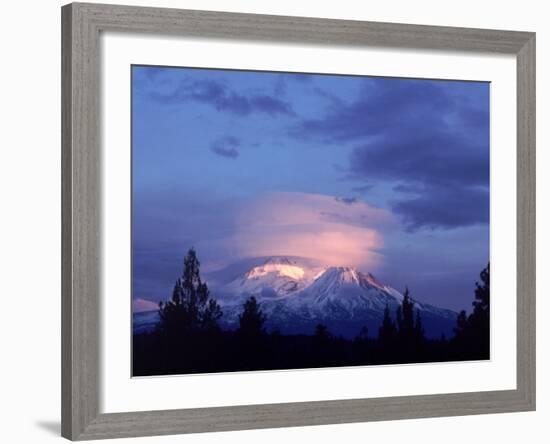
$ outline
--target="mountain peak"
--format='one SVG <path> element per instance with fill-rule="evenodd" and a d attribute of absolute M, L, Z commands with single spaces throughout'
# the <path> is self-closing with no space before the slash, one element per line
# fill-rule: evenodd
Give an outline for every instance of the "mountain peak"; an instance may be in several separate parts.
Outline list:
<path fill-rule="evenodd" d="M 252 279 L 260 277 L 269 274 L 275 274 L 279 276 L 283 276 L 294 279 L 298 280 L 304 277 L 304 269 L 300 267 L 289 262 L 267 262 L 260 266 L 254 267 L 245 274 L 245 279 Z"/>
<path fill-rule="evenodd" d="M 316 280 L 322 279 L 326 281 L 332 280 L 338 281 L 342 283 L 346 283 L 359 284 L 361 275 L 356 268 L 351 267 L 337 266 L 332 266 L 327 268 L 324 272 L 319 275 Z"/>
<path fill-rule="evenodd" d="M 270 326 L 294 333 L 309 334 L 319 322 L 344 334 L 355 335 L 360 327 L 367 325 L 376 332 L 384 316 L 384 310 L 388 305 L 393 313 L 402 302 L 403 296 L 397 290 L 380 282 L 370 272 L 362 272 L 352 266 L 332 266 L 326 267 L 296 256 L 273 256 L 264 258 L 255 266 L 226 285 L 223 289 L 226 297 L 222 304 L 225 322 L 229 325 L 237 325 L 244 298 L 253 295 L 257 298 L 269 320 Z M 424 304 L 414 307 L 422 311 L 423 321 L 433 322 L 435 334 L 440 335 L 442 329 L 436 325 L 454 325 L 456 314 Z"/>

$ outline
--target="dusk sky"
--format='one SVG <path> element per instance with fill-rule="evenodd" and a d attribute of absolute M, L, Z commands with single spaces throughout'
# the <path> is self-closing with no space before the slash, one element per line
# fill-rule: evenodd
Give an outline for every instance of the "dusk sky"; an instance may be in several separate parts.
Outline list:
<path fill-rule="evenodd" d="M 470 310 L 475 280 L 489 259 L 489 83 L 326 75 L 276 73 L 134 66 L 132 70 L 133 254 L 133 297 L 155 301 L 168 299 L 188 248 L 195 247 L 207 279 L 226 267 L 260 257 L 279 255 L 308 257 L 326 265 L 354 266 L 401 291 L 408 285 L 414 298 L 445 308 Z"/>

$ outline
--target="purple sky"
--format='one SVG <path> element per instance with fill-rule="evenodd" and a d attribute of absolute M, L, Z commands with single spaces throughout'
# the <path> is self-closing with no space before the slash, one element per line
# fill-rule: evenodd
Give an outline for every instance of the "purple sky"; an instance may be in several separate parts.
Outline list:
<path fill-rule="evenodd" d="M 329 265 L 352 265 L 376 275 L 381 280 L 401 291 L 408 284 L 415 299 L 454 309 L 469 309 L 477 276 L 489 259 L 489 83 L 172 68 L 132 67 L 133 130 L 133 297 L 156 301 L 168 298 L 188 247 L 195 246 L 206 276 L 235 263 L 271 255 L 307 256 Z"/>

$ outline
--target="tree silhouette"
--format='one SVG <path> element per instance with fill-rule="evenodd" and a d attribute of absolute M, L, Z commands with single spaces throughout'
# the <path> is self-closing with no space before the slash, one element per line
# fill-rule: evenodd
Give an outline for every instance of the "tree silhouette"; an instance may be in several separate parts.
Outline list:
<path fill-rule="evenodd" d="M 366 340 L 368 339 L 369 331 L 368 326 L 366 325 L 361 328 L 357 337 L 357 338 L 362 340 Z"/>
<path fill-rule="evenodd" d="M 185 257 L 181 276 L 175 281 L 170 300 L 159 304 L 160 324 L 154 332 L 134 333 L 133 339 L 132 370 L 135 376 L 230 371 L 302 368 L 334 366 L 363 365 L 489 359 L 490 281 L 489 264 L 480 274 L 480 280 L 476 282 L 472 314 L 462 311 L 457 317 L 454 333 L 448 340 L 442 333 L 441 338 L 426 337 L 422 314 L 406 287 L 401 304 L 391 305 L 397 309 L 393 314 L 388 303 L 385 307 L 382 321 L 378 329 L 378 337 L 369 337 L 368 326 L 371 319 L 365 319 L 365 325 L 353 339 L 331 334 L 326 324 L 318 324 L 308 334 L 279 331 L 267 334 L 265 327 L 266 316 L 255 297 L 250 297 L 243 303 L 236 330 L 221 329 L 218 322 L 223 313 L 200 275 L 200 264 L 195 251 L 191 248 Z M 424 319 L 429 332 L 432 321 L 429 316 Z M 335 323 L 336 333 L 340 324 Z"/>
<path fill-rule="evenodd" d="M 414 304 L 410 297 L 410 293 L 408 287 L 406 287 L 402 304 L 402 306 L 398 308 L 397 319 L 399 331 L 399 334 L 402 339 L 408 340 L 414 336 L 415 325 L 414 314 Z"/>
<path fill-rule="evenodd" d="M 472 332 L 470 336 L 475 337 L 475 341 L 472 345 L 472 349 L 476 351 L 482 357 L 489 358 L 490 344 L 490 263 L 483 269 L 480 274 L 481 283 L 476 282 L 475 294 L 475 298 L 472 304 L 474 308 L 472 314 L 469 316 L 468 323 Z"/>
<path fill-rule="evenodd" d="M 266 317 L 259 307 L 259 305 L 255 297 L 251 296 L 244 303 L 242 312 L 239 316 L 239 333 L 244 337 L 248 337 L 248 338 L 260 336 L 265 333 L 263 326 L 265 322 Z"/>
<path fill-rule="evenodd" d="M 266 337 L 264 327 L 266 317 L 261 310 L 255 296 L 250 296 L 243 305 L 243 310 L 239 316 L 239 326 L 236 337 L 237 345 L 236 356 L 244 369 L 251 369 L 263 365 L 265 354 L 265 341 Z"/>
<path fill-rule="evenodd" d="M 457 323 L 454 330 L 455 336 L 452 341 L 459 358 L 467 356 L 473 359 L 488 359 L 490 351 L 490 264 L 480 272 L 481 283 L 476 281 L 475 296 L 472 304 L 474 308 L 471 314 L 467 317 L 465 311 L 461 311 L 457 319 Z"/>
<path fill-rule="evenodd" d="M 489 325 L 490 311 L 490 265 L 488 264 L 486 268 L 480 272 L 481 284 L 476 281 L 475 298 L 472 304 L 474 308 L 471 317 L 472 322 L 480 326 L 485 327 Z"/>
<path fill-rule="evenodd" d="M 462 310 L 459 314 L 457 318 L 456 326 L 454 328 L 454 332 L 456 337 L 459 337 L 464 335 L 468 327 L 468 318 L 465 310 Z"/>
<path fill-rule="evenodd" d="M 394 347 L 397 331 L 395 324 L 391 318 L 389 306 L 386 304 L 384 311 L 384 315 L 382 323 L 379 329 L 379 333 L 378 337 L 381 344 L 383 348 Z"/>
<path fill-rule="evenodd" d="M 396 309 L 396 332 L 398 333 L 402 331 L 403 329 L 403 313 L 402 306 L 398 306 Z"/>
<path fill-rule="evenodd" d="M 425 346 L 425 334 L 421 318 L 420 311 L 416 308 L 416 315 L 414 307 L 415 304 L 411 297 L 408 287 L 406 287 L 401 306 L 397 306 L 396 313 L 397 335 L 397 343 L 394 347 L 398 355 L 407 362 L 420 359 L 423 350 Z"/>
<path fill-rule="evenodd" d="M 312 352 L 313 360 L 317 366 L 331 365 L 335 361 L 334 339 L 335 339 L 328 329 L 326 325 L 320 323 L 316 325 L 314 335 L 312 339 Z"/>
<path fill-rule="evenodd" d="M 170 301 L 159 303 L 159 311 L 160 319 L 159 328 L 167 335 L 173 337 L 180 336 L 191 332 L 212 330 L 218 328 L 217 323 L 222 314 L 221 308 L 215 299 L 211 298 L 207 284 L 200 279 L 200 263 L 197 257 L 195 250 L 191 248 L 184 259 L 184 268 L 181 277 L 176 280 Z"/>
<path fill-rule="evenodd" d="M 417 308 L 416 315 L 416 317 L 414 329 L 415 337 L 417 344 L 421 344 L 425 339 L 425 334 L 420 314 L 420 312 Z"/>
<path fill-rule="evenodd" d="M 315 328 L 315 338 L 317 342 L 324 344 L 328 343 L 331 337 L 331 335 L 328 330 L 327 326 L 323 324 L 317 324 Z"/>

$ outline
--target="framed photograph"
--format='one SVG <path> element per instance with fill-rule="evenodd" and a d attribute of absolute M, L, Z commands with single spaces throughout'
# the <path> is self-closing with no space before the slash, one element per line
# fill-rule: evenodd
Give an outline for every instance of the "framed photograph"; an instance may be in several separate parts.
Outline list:
<path fill-rule="evenodd" d="M 534 33 L 76 3 L 62 7 L 63 97 L 62 135 L 63 261 L 62 328 L 62 435 L 76 440 L 535 410 L 535 37 Z"/>

